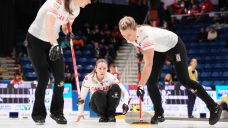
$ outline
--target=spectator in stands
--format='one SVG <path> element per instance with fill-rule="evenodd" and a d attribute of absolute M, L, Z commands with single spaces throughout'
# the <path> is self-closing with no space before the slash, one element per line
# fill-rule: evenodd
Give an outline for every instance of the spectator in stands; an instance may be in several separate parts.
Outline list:
<path fill-rule="evenodd" d="M 12 84 L 22 84 L 24 82 L 20 73 L 19 72 L 15 72 L 17 73 L 14 73 L 14 78 L 9 82 Z"/>
<path fill-rule="evenodd" d="M 132 17 L 126 16 L 119 21 L 119 27 L 120 31 L 123 36 L 128 42 L 141 50 L 143 54 L 144 61 L 144 65 L 142 73 L 141 79 L 138 84 L 137 92 L 137 96 L 143 101 L 144 94 L 145 94 L 144 90 L 144 86 L 147 85 L 147 90 L 152 101 L 154 105 L 155 114 L 151 119 L 151 124 L 156 124 L 159 122 L 164 122 L 165 120 L 163 115 L 164 111 L 162 107 L 161 100 L 161 96 L 159 90 L 157 86 L 158 79 L 165 61 L 166 57 L 170 57 L 172 60 L 179 80 L 181 84 L 190 90 L 196 95 L 204 101 L 210 111 L 209 125 L 213 125 L 219 121 L 221 115 L 222 109 L 220 105 L 219 105 L 211 98 L 200 84 L 190 79 L 188 72 L 187 58 L 187 54 L 185 46 L 182 40 L 174 33 L 170 31 L 158 28 L 145 25 L 138 25 Z"/>
<path fill-rule="evenodd" d="M 82 29 L 82 31 L 85 35 L 89 35 L 90 31 L 91 33 L 90 27 L 88 23 L 85 23 Z"/>
<path fill-rule="evenodd" d="M 118 42 L 120 43 L 121 40 L 122 42 L 123 38 L 119 30 L 117 25 L 115 25 L 112 31 L 112 32 L 114 35 L 114 37 L 117 41 Z"/>
<path fill-rule="evenodd" d="M 179 0 L 175 1 L 172 5 L 172 8 L 175 13 L 178 14 L 193 14 L 204 13 L 211 12 L 213 10 L 213 6 L 211 2 L 210 1 L 210 0 L 197 1 L 195 0 Z M 199 4 L 200 6 L 200 7 L 198 6 Z"/>
<path fill-rule="evenodd" d="M 205 42 L 207 39 L 207 35 L 208 35 L 204 27 L 202 27 L 201 26 L 200 31 L 197 36 L 198 42 Z"/>
<path fill-rule="evenodd" d="M 98 42 L 94 42 L 94 49 L 93 50 L 94 54 L 93 54 L 95 58 L 98 58 L 96 59 L 100 58 L 100 50 L 99 43 Z"/>
<path fill-rule="evenodd" d="M 180 6 L 181 0 L 175 0 L 175 1 L 172 5 L 173 12 L 177 14 L 179 13 L 177 13 L 180 8 Z"/>
<path fill-rule="evenodd" d="M 74 49 L 82 49 L 84 46 L 85 45 L 83 40 L 79 35 L 75 35 L 72 31 L 70 35 L 69 33 L 68 35 L 64 37 L 64 41 L 61 42 L 61 48 L 66 49 L 70 49 L 71 45 L 70 47 L 70 39 L 72 39 L 72 44 L 73 42 Z"/>
<path fill-rule="evenodd" d="M 187 14 L 188 12 L 188 10 L 186 8 L 182 7 L 178 10 L 177 9 L 177 14 L 181 15 L 182 14 Z"/>
<path fill-rule="evenodd" d="M 211 12 L 213 10 L 213 6 L 211 2 L 209 1 L 211 0 L 203 0 L 203 2 L 201 4 L 201 12 L 204 13 Z"/>
<path fill-rule="evenodd" d="M 165 73 L 164 81 L 163 82 L 159 82 L 158 86 L 159 84 L 159 89 L 164 89 L 166 85 L 167 86 L 176 86 L 176 84 L 177 83 L 173 82 L 171 73 L 167 73 L 166 75 Z"/>
<path fill-rule="evenodd" d="M 92 29 L 93 35 L 93 40 L 96 42 L 100 43 L 101 41 L 102 36 L 101 33 L 102 32 L 99 27 L 99 25 L 95 25 L 93 31 Z"/>
<path fill-rule="evenodd" d="M 88 40 L 93 43 L 95 42 L 100 43 L 101 41 L 101 35 L 102 37 L 100 29 L 98 25 L 96 25 L 92 28 L 94 29 L 89 30 L 88 36 Z"/>
<path fill-rule="evenodd" d="M 32 112 L 32 118 L 34 122 L 40 124 L 44 124 L 47 114 L 47 110 L 46 112 L 44 97 L 45 99 L 45 90 L 46 90 L 49 78 L 49 68 L 52 71 L 55 81 L 50 109 L 51 116 L 49 116 L 59 124 L 67 124 L 67 121 L 63 114 L 64 102 L 63 91 L 64 93 L 64 63 L 63 52 L 59 44 L 58 40 L 60 29 L 61 28 L 64 34 L 68 36 L 68 27 L 72 28 L 71 27 L 72 22 L 73 23 L 75 18 L 79 15 L 80 9 L 91 3 L 91 0 L 47 0 L 42 6 L 39 10 L 37 15 L 35 19 L 29 28 L 27 36 L 28 44 L 27 49 L 34 68 L 38 79 L 38 83 L 35 94 L 35 99 Z"/>
<path fill-rule="evenodd" d="M 194 118 L 194 115 L 193 117 L 192 112 L 194 107 L 196 96 L 192 93 L 194 92 L 190 92 L 193 90 L 190 90 L 186 89 L 186 90 L 188 97 L 187 106 L 188 114 L 188 118 Z M 195 81 L 198 82 L 198 73 L 196 69 L 197 65 L 197 59 L 193 58 L 192 60 L 191 58 L 190 66 L 189 64 L 188 71 L 190 79 Z"/>
<path fill-rule="evenodd" d="M 114 48 L 111 48 L 107 45 L 105 45 L 104 57 L 101 58 L 104 58 L 108 63 L 109 64 L 110 64 L 114 62 L 115 56 L 115 54 L 114 56 L 115 52 Z"/>
<path fill-rule="evenodd" d="M 100 116 L 99 122 L 116 122 L 115 113 L 121 97 L 121 93 L 123 93 L 124 103 L 122 106 L 124 115 L 128 111 L 129 107 L 128 106 L 129 95 L 126 89 L 125 88 L 119 81 L 115 76 L 110 73 L 107 72 L 108 68 L 108 66 L 107 62 L 103 59 L 99 59 L 96 63 L 94 70 L 84 78 L 82 85 L 81 92 L 81 97 L 78 101 L 79 105 L 78 114 L 76 121 L 79 122 L 81 118 L 85 117 L 83 116 L 84 111 L 84 105 L 85 99 L 87 96 L 89 89 L 90 91 L 90 99 L 91 99 L 89 104 L 90 108 Z"/>
<path fill-rule="evenodd" d="M 200 13 L 200 9 L 195 3 L 192 7 L 192 9 L 190 9 L 189 13 L 192 14 L 196 15 L 196 14 Z"/>
<path fill-rule="evenodd" d="M 71 48 L 70 43 L 69 41 L 64 39 L 61 43 L 61 48 L 63 49 L 70 50 L 70 46 Z"/>
<path fill-rule="evenodd" d="M 218 37 L 218 33 L 213 27 L 209 27 L 208 30 L 207 40 L 209 41 L 213 41 L 217 39 Z"/>
<path fill-rule="evenodd" d="M 104 34 L 106 37 L 110 35 L 111 33 L 110 29 L 108 24 L 105 24 L 103 30 L 102 30 Z"/>
<path fill-rule="evenodd" d="M 175 85 L 175 84 L 172 80 L 172 75 L 169 73 L 167 73 L 164 78 L 164 85 Z"/>
<path fill-rule="evenodd" d="M 83 49 L 83 48 L 85 44 L 83 40 L 80 36 L 76 35 L 75 34 L 73 40 L 72 38 L 73 44 L 75 49 Z"/>
<path fill-rule="evenodd" d="M 177 79 L 175 82 L 173 78 L 175 77 L 170 73 L 167 73 L 164 78 L 164 83 L 161 85 L 166 86 L 166 85 L 170 86 L 174 86 L 175 91 L 176 90 L 180 90 L 181 83 L 180 82 L 179 83 Z"/>
<path fill-rule="evenodd" d="M 71 70 L 68 64 L 65 64 L 65 73 L 71 72 Z"/>
<path fill-rule="evenodd" d="M 116 52 L 119 46 L 118 42 L 119 43 L 118 41 L 117 43 L 117 39 L 115 33 L 111 33 L 110 44 L 111 45 L 115 46 L 114 47 L 114 49 Z"/>
<path fill-rule="evenodd" d="M 27 56 L 28 54 L 26 49 L 28 45 L 28 43 L 27 39 L 25 39 L 22 46 L 22 50 L 25 55 L 23 56 Z"/>
<path fill-rule="evenodd" d="M 113 65 L 115 64 L 110 64 L 109 67 L 109 72 L 115 76 L 116 76 L 117 79 L 120 80 L 120 73 L 118 71 L 117 66 Z"/>
<path fill-rule="evenodd" d="M 70 83 L 72 86 L 72 90 L 76 90 L 75 82 L 74 77 L 73 78 L 71 72 L 67 72 L 66 75 L 64 82 L 66 83 Z"/>

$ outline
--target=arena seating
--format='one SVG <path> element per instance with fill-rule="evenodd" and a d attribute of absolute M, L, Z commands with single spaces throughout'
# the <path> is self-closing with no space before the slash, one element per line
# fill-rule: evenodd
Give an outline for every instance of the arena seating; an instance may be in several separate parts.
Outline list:
<path fill-rule="evenodd" d="M 176 33 L 181 37 L 185 44 L 187 48 L 188 55 L 188 59 L 195 58 L 198 60 L 198 64 L 197 69 L 199 73 L 199 82 L 204 85 L 207 86 L 212 86 L 224 84 L 228 84 L 228 78 L 227 80 L 228 72 L 228 49 L 224 48 L 226 37 L 227 39 L 228 28 L 223 28 L 225 29 L 218 30 L 219 35 L 218 39 L 214 41 L 198 42 L 197 39 L 197 34 L 199 33 L 200 27 L 206 27 L 210 25 L 212 23 L 209 21 L 205 23 L 197 23 L 185 25 L 188 23 L 184 22 L 183 22 L 176 24 Z M 169 71 L 172 70 L 172 67 L 165 65 L 167 66 L 164 66 L 162 74 L 160 80 L 164 80 L 165 73 L 171 72 Z"/>

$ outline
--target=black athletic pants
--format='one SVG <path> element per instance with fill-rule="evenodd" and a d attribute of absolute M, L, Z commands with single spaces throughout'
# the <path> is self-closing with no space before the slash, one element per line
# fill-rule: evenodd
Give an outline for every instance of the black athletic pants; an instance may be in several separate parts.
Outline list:
<path fill-rule="evenodd" d="M 121 94 L 121 90 L 119 86 L 114 84 L 108 91 L 99 90 L 93 93 L 93 96 L 92 94 L 90 102 L 89 104 L 91 109 L 98 114 L 98 115 L 107 117 L 114 116 L 115 116 L 116 109 L 119 103 Z"/>
<path fill-rule="evenodd" d="M 33 65 L 36 75 L 37 75 L 38 83 L 35 93 L 35 100 L 32 113 L 32 117 L 39 116 L 43 116 L 41 117 L 46 118 L 47 112 L 46 113 L 45 103 L 44 98 L 45 100 L 45 90 L 46 90 L 49 79 L 49 69 L 52 71 L 55 81 L 53 93 L 50 110 L 51 114 L 63 114 L 64 101 L 63 96 L 63 92 L 64 86 L 63 88 L 64 76 L 64 65 L 63 56 L 59 59 L 55 61 L 50 61 L 49 56 L 49 51 L 51 47 L 51 45 L 49 42 L 45 42 L 37 38 L 30 34 L 28 34 L 27 36 L 28 44 L 28 48 L 27 46 L 28 53 Z"/>
<path fill-rule="evenodd" d="M 175 47 L 166 52 L 163 53 L 159 52 L 155 52 L 154 56 L 153 63 L 152 71 L 149 78 L 147 82 L 148 91 L 149 95 L 152 100 L 154 107 L 155 114 L 160 115 L 164 113 L 162 106 L 161 100 L 161 96 L 159 90 L 157 86 L 157 83 L 159 79 L 166 57 L 169 57 L 172 61 L 174 65 L 178 78 L 178 79 L 181 83 L 181 84 L 190 90 L 205 102 L 205 103 L 209 109 L 210 110 L 215 108 L 216 104 L 213 100 L 207 93 L 202 86 L 198 83 L 190 79 L 188 72 L 188 69 L 187 54 L 185 46 L 183 42 L 180 38 L 178 38 L 178 42 Z"/>
<path fill-rule="evenodd" d="M 224 102 L 222 102 L 221 105 L 223 109 L 224 110 L 228 111 L 228 105 Z"/>
<path fill-rule="evenodd" d="M 188 112 L 188 116 L 192 116 L 192 113 L 194 106 L 196 98 L 196 95 L 191 92 L 192 91 L 186 90 L 188 96 L 187 107 Z"/>

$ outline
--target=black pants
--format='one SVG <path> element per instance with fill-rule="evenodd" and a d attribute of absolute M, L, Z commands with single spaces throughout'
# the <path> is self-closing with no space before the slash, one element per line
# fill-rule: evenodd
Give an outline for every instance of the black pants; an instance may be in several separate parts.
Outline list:
<path fill-rule="evenodd" d="M 224 110 L 228 111 L 228 105 L 224 102 L 222 102 L 221 105 L 223 109 Z"/>
<path fill-rule="evenodd" d="M 194 106 L 196 98 L 196 95 L 191 92 L 192 91 L 186 90 L 188 96 L 187 107 L 188 112 L 188 116 L 192 116 L 192 113 Z"/>
<path fill-rule="evenodd" d="M 149 78 L 147 82 L 148 91 L 150 98 L 151 98 L 154 105 L 154 109 L 155 113 L 156 114 L 160 115 L 164 113 L 162 106 L 161 100 L 161 96 L 158 88 L 157 85 L 162 69 L 163 66 L 167 57 L 169 57 L 172 61 L 174 65 L 178 78 L 178 79 L 181 83 L 184 86 L 190 90 L 205 102 L 207 106 L 210 110 L 215 108 L 216 104 L 213 100 L 207 93 L 202 86 L 198 83 L 190 79 L 188 72 L 188 69 L 187 54 L 185 46 L 181 39 L 179 38 L 177 43 L 175 47 L 166 52 L 163 53 L 159 52 L 155 52 L 154 56 L 153 63 L 152 71 Z"/>
<path fill-rule="evenodd" d="M 27 50 L 37 76 L 38 82 L 38 83 L 35 94 L 35 100 L 32 113 L 32 117 L 39 116 L 43 116 L 45 119 L 47 114 L 44 101 L 45 97 L 45 90 L 46 90 L 49 79 L 49 69 L 52 71 L 55 81 L 50 111 L 53 114 L 63 114 L 64 99 L 63 98 L 63 91 L 64 87 L 62 86 L 64 79 L 64 65 L 63 56 L 59 59 L 55 61 L 50 61 L 49 56 L 49 51 L 51 47 L 50 43 L 42 41 L 30 34 L 27 35 L 28 45 Z"/>
<path fill-rule="evenodd" d="M 89 103 L 92 110 L 98 114 L 98 115 L 107 117 L 115 115 L 116 109 L 119 103 L 121 94 L 121 90 L 119 86 L 117 85 L 112 85 L 112 87 L 107 91 L 97 90 L 99 91 L 94 92 L 91 98 L 90 103 Z"/>

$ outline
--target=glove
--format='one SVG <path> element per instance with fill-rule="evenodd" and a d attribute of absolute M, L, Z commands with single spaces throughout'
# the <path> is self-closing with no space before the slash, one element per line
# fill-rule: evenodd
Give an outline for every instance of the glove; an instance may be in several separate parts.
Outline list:
<path fill-rule="evenodd" d="M 138 86 L 137 91 L 137 95 L 141 100 L 142 102 L 143 100 L 143 99 L 145 92 L 143 86 Z"/>
<path fill-rule="evenodd" d="M 128 105 L 124 103 L 122 106 L 124 116 L 126 114 L 129 109 Z"/>
<path fill-rule="evenodd" d="M 77 105 L 81 105 L 84 104 L 84 99 L 79 98 L 77 102 Z"/>
<path fill-rule="evenodd" d="M 51 49 L 49 51 L 49 57 L 51 61 L 55 61 L 59 59 L 62 55 L 63 53 L 62 48 L 58 45 L 52 45 Z"/>
<path fill-rule="evenodd" d="M 140 52 L 136 54 L 137 57 L 141 62 L 143 58 L 143 54 Z"/>

